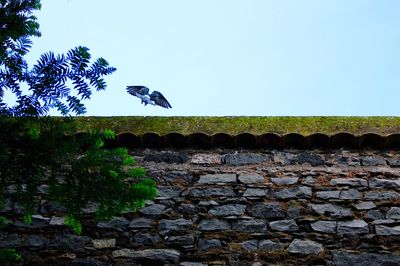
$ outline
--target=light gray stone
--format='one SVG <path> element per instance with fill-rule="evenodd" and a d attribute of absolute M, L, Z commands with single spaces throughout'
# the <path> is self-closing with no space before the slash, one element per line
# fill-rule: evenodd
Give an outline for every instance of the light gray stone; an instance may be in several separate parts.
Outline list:
<path fill-rule="evenodd" d="M 330 181 L 331 185 L 335 186 L 340 185 L 352 186 L 357 187 L 367 187 L 368 185 L 368 183 L 366 179 L 358 178 L 335 178 Z"/>
<path fill-rule="evenodd" d="M 364 197 L 365 200 L 395 200 L 400 199 L 400 195 L 398 192 L 394 191 L 367 191 L 369 192 L 365 192 Z"/>
<path fill-rule="evenodd" d="M 267 195 L 268 189 L 256 188 L 247 188 L 243 194 L 243 197 L 263 197 Z"/>
<path fill-rule="evenodd" d="M 194 154 L 191 159 L 190 162 L 191 164 L 210 165 L 216 165 L 221 164 L 221 155 L 213 153 L 214 154 L 206 154 L 201 153 L 197 154 Z"/>
<path fill-rule="evenodd" d="M 240 174 L 238 178 L 240 182 L 244 183 L 245 184 L 263 184 L 264 182 L 264 177 L 258 174 L 254 174 L 248 173 L 250 174 Z"/>
<path fill-rule="evenodd" d="M 216 206 L 209 210 L 209 214 L 217 217 L 232 216 L 239 216 L 243 215 L 246 209 L 246 205 L 242 204 L 228 204 L 226 205 Z"/>
<path fill-rule="evenodd" d="M 324 250 L 323 245 L 314 241 L 308 240 L 304 240 L 294 239 L 291 243 L 288 248 L 288 253 L 307 255 L 314 254 L 318 254 L 322 252 Z"/>
<path fill-rule="evenodd" d="M 374 202 L 370 201 L 366 201 L 364 202 L 360 202 L 356 204 L 355 203 L 355 208 L 358 210 L 369 210 L 375 208 L 376 208 L 376 204 Z"/>
<path fill-rule="evenodd" d="M 361 158 L 361 164 L 364 166 L 382 166 L 386 165 L 386 161 L 383 157 L 377 156 L 366 156 Z"/>
<path fill-rule="evenodd" d="M 126 258 L 132 258 L 136 260 L 147 264 L 152 263 L 176 264 L 179 262 L 180 252 L 176 250 L 170 249 L 147 249 L 138 251 L 133 249 L 128 249 L 124 248 L 126 249 L 121 249 L 113 251 L 111 255 L 115 258 L 125 257 Z"/>
<path fill-rule="evenodd" d="M 308 187 L 302 186 L 304 187 L 292 188 L 286 188 L 278 190 L 277 190 L 272 194 L 278 199 L 291 199 L 295 198 L 297 199 L 306 198 L 308 199 L 312 197 L 312 189 L 309 187 Z"/>
<path fill-rule="evenodd" d="M 242 219 L 233 223 L 232 228 L 232 229 L 236 231 L 249 232 L 265 232 L 267 229 L 267 225 L 265 220 L 259 219 L 252 219 L 248 220 Z"/>
<path fill-rule="evenodd" d="M 60 226 L 64 225 L 65 217 L 62 217 L 52 216 L 50 220 L 49 224 L 55 226 Z"/>
<path fill-rule="evenodd" d="M 380 219 L 376 220 L 372 221 L 372 222 L 374 225 L 387 224 L 392 224 L 396 223 L 396 221 L 392 219 Z"/>
<path fill-rule="evenodd" d="M 383 213 L 379 210 L 369 210 L 366 214 L 365 216 L 367 219 L 376 220 L 380 219 L 384 219 L 384 217 Z"/>
<path fill-rule="evenodd" d="M 370 178 L 369 181 L 369 186 L 372 188 L 400 188 L 400 178 L 392 179 L 386 179 Z"/>
<path fill-rule="evenodd" d="M 392 207 L 387 211 L 386 216 L 387 218 L 392 219 L 400 219 L 400 207 Z"/>
<path fill-rule="evenodd" d="M 94 239 L 93 238 L 92 243 L 94 247 L 94 248 L 99 249 L 114 248 L 116 245 L 116 239 L 114 238 L 112 239 Z"/>
<path fill-rule="evenodd" d="M 363 220 L 353 220 L 351 221 L 339 221 L 338 223 L 337 230 L 338 234 L 343 235 L 365 234 L 369 233 L 369 228 L 367 223 Z"/>
<path fill-rule="evenodd" d="M 312 222 L 311 227 L 314 231 L 326 233 L 336 233 L 337 222 L 335 221 L 317 221 L 313 223 Z"/>
<path fill-rule="evenodd" d="M 281 220 L 270 222 L 269 225 L 272 230 L 288 232 L 293 232 L 298 231 L 298 227 L 295 221 L 296 220 L 291 219 L 289 220 Z"/>
<path fill-rule="evenodd" d="M 198 182 L 196 183 L 201 184 L 206 184 L 231 183 L 237 183 L 236 174 L 208 174 L 206 175 L 200 176 L 200 178 Z"/>
<path fill-rule="evenodd" d="M 229 223 L 223 220 L 217 219 L 207 220 L 205 219 L 201 221 L 198 226 L 198 230 L 203 231 L 220 231 L 232 229 Z"/>
<path fill-rule="evenodd" d="M 337 205 L 329 204 L 309 204 L 308 206 L 313 210 L 319 214 L 322 215 L 327 215 L 336 218 L 345 218 L 352 217 L 352 211 L 348 208 L 342 207 Z"/>
<path fill-rule="evenodd" d="M 382 225 L 375 225 L 375 230 L 377 235 L 383 236 L 387 236 L 400 235 L 400 225 L 398 226 L 390 227 Z"/>
<path fill-rule="evenodd" d="M 350 189 L 348 190 L 343 190 L 340 192 L 340 196 L 339 198 L 343 200 L 357 200 L 362 198 L 362 195 L 358 190 L 354 189 Z"/>
<path fill-rule="evenodd" d="M 316 194 L 317 198 L 322 199 L 339 199 L 340 194 L 340 190 L 336 190 L 332 191 L 318 191 Z"/>
<path fill-rule="evenodd" d="M 235 166 L 251 164 L 256 164 L 271 160 L 270 156 L 262 154 L 256 153 L 236 153 L 232 154 L 227 154 L 222 156 L 222 162 L 228 164 L 226 165 Z"/>
<path fill-rule="evenodd" d="M 299 177 L 285 177 L 287 176 L 283 177 L 271 178 L 271 182 L 277 185 L 292 185 L 298 183 Z"/>

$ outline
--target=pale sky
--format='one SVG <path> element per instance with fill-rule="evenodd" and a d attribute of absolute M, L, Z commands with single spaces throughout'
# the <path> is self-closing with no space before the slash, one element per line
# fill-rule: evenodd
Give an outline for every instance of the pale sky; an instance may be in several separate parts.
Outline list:
<path fill-rule="evenodd" d="M 37 13 L 43 37 L 34 39 L 33 49 L 29 55 L 29 62 L 33 63 L 43 53 L 50 50 L 59 53 L 79 45 L 87 46 L 94 57 L 103 57 L 118 70 L 106 79 L 108 86 L 107 91 L 97 92 L 86 104 L 88 111 L 86 115 L 106 116 L 127 115 L 160 115 L 164 116 L 209 115 L 223 116 L 230 115 L 264 116 L 277 115 L 400 115 L 400 0 L 187 0 L 113 0 L 42 0 L 42 10 Z M 172 109 L 141 105 L 139 99 L 127 94 L 125 89 L 126 85 L 143 85 L 163 93 L 172 105 Z"/>

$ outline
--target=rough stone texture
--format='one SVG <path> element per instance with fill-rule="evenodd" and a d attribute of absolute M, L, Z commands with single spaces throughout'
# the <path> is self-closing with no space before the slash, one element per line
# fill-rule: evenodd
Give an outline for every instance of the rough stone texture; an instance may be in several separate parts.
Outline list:
<path fill-rule="evenodd" d="M 370 265 L 379 266 L 400 265 L 400 256 L 398 255 L 383 254 L 363 253 L 356 254 L 352 253 L 342 252 L 334 252 L 333 254 L 332 265 L 341 266 L 346 266 L 350 265 L 355 266 L 363 266 Z"/>
<path fill-rule="evenodd" d="M 293 232 L 298 231 L 298 227 L 295 221 L 296 220 L 290 219 L 292 220 L 281 220 L 272 222 L 271 221 L 269 225 L 272 230 L 280 231 Z"/>
<path fill-rule="evenodd" d="M 245 184 L 256 184 L 258 185 L 263 184 L 264 180 L 264 177 L 258 174 L 252 174 L 248 173 L 250 174 L 240 174 L 238 178 L 239 181 Z"/>
<path fill-rule="evenodd" d="M 296 188 L 287 188 L 278 190 L 274 192 L 274 196 L 278 199 L 284 199 L 303 198 L 311 198 L 312 196 L 312 189 L 309 187 L 300 187 Z"/>
<path fill-rule="evenodd" d="M 277 178 L 271 178 L 271 182 L 277 185 L 290 185 L 298 183 L 299 178 L 297 177 L 281 177 Z"/>
<path fill-rule="evenodd" d="M 309 204 L 312 210 L 316 212 L 321 215 L 325 215 L 330 216 L 336 218 L 347 218 L 352 217 L 352 211 L 348 208 L 342 207 L 337 205 L 329 204 Z"/>
<path fill-rule="evenodd" d="M 331 185 L 335 186 L 340 185 L 345 185 L 357 187 L 364 186 L 364 187 L 368 186 L 368 181 L 364 179 L 360 178 L 335 178 L 330 181 Z"/>
<path fill-rule="evenodd" d="M 335 221 L 318 221 L 311 224 L 311 228 L 315 231 L 327 233 L 336 233 L 337 222 Z"/>
<path fill-rule="evenodd" d="M 264 162 L 270 160 L 270 157 L 266 155 L 262 154 L 254 153 L 236 153 L 232 154 L 227 154 L 223 156 L 222 157 L 222 162 L 226 164 L 231 166 L 235 166 L 251 164 L 256 164 Z"/>
<path fill-rule="evenodd" d="M 377 156 L 371 157 L 373 156 L 369 156 L 365 157 L 362 157 L 361 160 L 361 164 L 364 166 L 377 166 L 386 165 L 386 161 L 383 157 Z"/>
<path fill-rule="evenodd" d="M 243 215 L 246 209 L 246 205 L 242 204 L 226 204 L 228 205 L 224 205 L 213 207 L 208 213 L 212 215 L 217 217 L 230 216 L 239 216 Z"/>
<path fill-rule="evenodd" d="M 313 254 L 318 254 L 324 250 L 323 246 L 321 244 L 314 241 L 308 240 L 302 240 L 296 239 L 289 245 L 288 250 L 288 252 L 291 253 L 306 255 Z"/>
<path fill-rule="evenodd" d="M 363 220 L 353 220 L 351 221 L 339 221 L 338 224 L 337 228 L 338 234 L 343 234 L 341 235 L 349 234 L 347 235 L 360 234 L 364 234 L 369 233 L 369 228 L 367 223 Z"/>
<path fill-rule="evenodd" d="M 174 264 L 178 263 L 180 254 L 178 251 L 170 249 L 149 249 L 138 251 L 130 249 L 121 249 L 112 252 L 113 257 L 116 258 L 122 257 L 129 258 L 133 258 L 139 262 L 148 264 L 151 263 L 155 263 Z"/>
<path fill-rule="evenodd" d="M 227 183 L 235 183 L 237 182 L 235 174 L 206 174 L 208 175 L 201 176 L 198 182 L 198 184 L 208 184 Z"/>
<path fill-rule="evenodd" d="M 23 265 L 224 265 L 344 265 L 355 265 L 359 262 L 364 265 L 396 265 L 395 256 L 400 254 L 399 238 L 400 234 L 400 188 L 398 184 L 400 177 L 398 151 L 350 150 L 259 150 L 229 150 L 221 148 L 217 150 L 134 150 L 130 151 L 140 165 L 156 180 L 159 192 L 154 202 L 148 201 L 146 207 L 135 213 L 127 213 L 111 221 L 96 222 L 94 210 L 98 203 L 92 202 L 84 210 L 82 235 L 72 235 L 72 231 L 64 224 L 65 208 L 38 198 L 40 216 L 34 216 L 32 225 L 27 225 L 22 222 L 23 207 L 9 197 L 3 213 L 11 222 L 10 226 L 0 232 L 0 247 L 16 248 L 23 256 Z M 378 163 L 365 161 L 366 157 L 379 158 Z M 39 187 L 39 198 L 45 191 L 45 184 Z M 383 165 L 382 158 L 388 163 Z"/>

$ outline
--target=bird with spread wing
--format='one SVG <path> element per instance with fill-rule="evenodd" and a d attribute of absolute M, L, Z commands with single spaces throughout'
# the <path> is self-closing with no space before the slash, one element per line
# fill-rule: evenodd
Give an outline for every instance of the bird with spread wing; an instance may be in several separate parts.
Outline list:
<path fill-rule="evenodd" d="M 127 86 L 127 92 L 132 95 L 141 99 L 141 104 L 142 102 L 145 106 L 148 104 L 161 106 L 168 109 L 168 108 L 172 108 L 172 107 L 165 97 L 159 92 L 158 91 L 154 91 L 150 94 L 149 95 L 149 90 L 146 86 L 142 86 L 138 85 L 136 86 Z"/>

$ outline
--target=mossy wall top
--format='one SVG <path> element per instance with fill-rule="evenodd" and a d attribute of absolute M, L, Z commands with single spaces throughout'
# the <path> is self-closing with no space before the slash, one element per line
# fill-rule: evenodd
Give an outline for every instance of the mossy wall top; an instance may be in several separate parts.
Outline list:
<path fill-rule="evenodd" d="M 76 118 L 82 131 L 93 128 L 104 129 L 111 129 L 118 133 L 124 133 L 128 132 L 137 135 L 141 135 L 147 133 L 155 133 L 160 135 L 164 135 L 170 133 L 178 133 L 184 135 L 189 135 L 195 133 L 203 133 L 209 135 L 220 133 L 232 135 L 237 135 L 243 133 L 247 133 L 255 135 L 261 135 L 267 133 L 273 133 L 281 135 L 291 133 L 295 133 L 307 136 L 312 134 L 319 133 L 331 136 L 335 134 L 345 132 L 358 136 L 363 134 L 372 133 L 384 136 L 400 133 L 400 117 L 336 117 L 332 116 L 298 117 L 250 117 L 246 116 L 236 117 L 196 117 L 192 116 L 180 117 L 157 117 L 135 116 L 122 116 L 118 117 L 80 117 Z"/>

